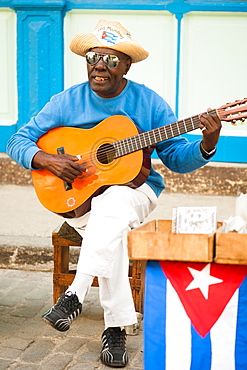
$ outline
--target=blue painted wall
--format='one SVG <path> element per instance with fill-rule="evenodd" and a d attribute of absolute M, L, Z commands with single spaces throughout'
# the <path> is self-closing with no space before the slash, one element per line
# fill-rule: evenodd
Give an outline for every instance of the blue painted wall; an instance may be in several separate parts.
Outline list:
<path fill-rule="evenodd" d="M 111 1 L 107 0 L 77 0 L 73 1 L 59 0 L 0 0 L 0 7 L 8 7 L 14 9 L 17 15 L 17 69 L 18 91 L 18 122 L 12 126 L 0 126 L 0 152 L 5 152 L 6 143 L 9 137 L 15 132 L 34 115 L 38 113 L 51 96 L 63 90 L 64 86 L 63 37 L 63 21 L 66 11 L 74 9 L 110 9 L 149 10 L 166 10 L 176 15 L 178 25 L 177 58 L 176 103 L 176 113 L 178 113 L 179 91 L 180 51 L 180 24 L 183 14 L 192 11 L 208 11 L 247 12 L 247 1 L 193 1 L 175 0 L 171 1 L 153 0 L 136 0 L 132 1 L 120 0 Z M 247 163 L 247 150 L 247 137 L 222 137 L 219 144 L 219 148 L 215 160 L 225 162 L 238 162 Z"/>

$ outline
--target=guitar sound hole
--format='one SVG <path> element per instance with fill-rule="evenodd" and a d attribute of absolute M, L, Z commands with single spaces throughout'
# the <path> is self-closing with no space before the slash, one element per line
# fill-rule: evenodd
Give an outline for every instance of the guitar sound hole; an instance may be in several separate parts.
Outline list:
<path fill-rule="evenodd" d="M 108 144 L 102 144 L 104 145 L 100 146 L 97 152 L 97 158 L 100 163 L 104 164 L 108 164 L 112 162 L 115 158 L 115 150 L 113 146 L 113 145 L 106 143 Z"/>

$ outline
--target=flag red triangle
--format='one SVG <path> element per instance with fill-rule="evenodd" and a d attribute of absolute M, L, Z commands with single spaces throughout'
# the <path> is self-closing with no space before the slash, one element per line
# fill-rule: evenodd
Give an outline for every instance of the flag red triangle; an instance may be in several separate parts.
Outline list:
<path fill-rule="evenodd" d="M 197 332 L 203 337 L 207 334 L 218 319 L 234 293 L 239 287 L 247 274 L 247 266 L 243 265 L 236 265 L 210 264 L 210 276 L 223 280 L 222 282 L 208 286 L 208 298 L 206 299 L 199 288 L 185 291 L 186 289 L 193 280 L 194 279 L 188 267 L 201 271 L 208 264 L 202 263 L 195 263 L 191 262 L 187 263 L 181 262 L 171 262 L 161 261 L 160 264 L 163 271 L 177 293 L 183 305 L 186 312 Z"/>
<path fill-rule="evenodd" d="M 106 32 L 103 32 L 102 37 L 102 39 L 109 37 L 108 36 Z"/>

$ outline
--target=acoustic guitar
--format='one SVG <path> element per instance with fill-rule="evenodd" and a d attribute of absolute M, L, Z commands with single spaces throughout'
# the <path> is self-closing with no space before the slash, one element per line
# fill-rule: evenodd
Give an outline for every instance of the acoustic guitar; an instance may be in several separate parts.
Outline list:
<path fill-rule="evenodd" d="M 200 121 L 198 115 L 145 132 L 140 132 L 133 122 L 125 116 L 115 115 L 104 120 L 92 129 L 85 129 L 66 127 L 60 127 L 51 130 L 38 139 L 37 144 L 43 151 L 53 154 L 67 153 L 78 157 L 78 162 L 84 165 L 87 169 L 83 175 L 76 178 L 72 184 L 66 183 L 46 169 L 32 170 L 32 175 L 35 191 L 42 205 L 49 210 L 66 218 L 79 217 L 90 210 L 92 197 L 101 193 L 108 187 L 112 185 L 127 185 L 134 188 L 138 187 L 145 182 L 149 174 L 151 162 L 150 157 L 150 148 L 156 144 L 182 134 L 198 129 Z M 221 120 L 235 124 L 239 120 L 243 123 L 247 115 L 247 98 L 235 102 L 226 104 L 217 109 L 212 110 L 208 113 L 217 114 Z"/>

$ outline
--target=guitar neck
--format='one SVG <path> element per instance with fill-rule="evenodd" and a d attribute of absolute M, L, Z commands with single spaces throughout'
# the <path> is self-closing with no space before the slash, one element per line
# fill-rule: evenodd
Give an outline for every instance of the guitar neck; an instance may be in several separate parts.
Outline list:
<path fill-rule="evenodd" d="M 189 118 L 178 121 L 155 129 L 145 132 L 139 134 L 116 142 L 113 144 L 115 151 L 115 158 L 121 157 L 134 152 L 156 144 L 163 141 L 167 140 L 180 135 L 194 130 L 199 127 L 200 119 L 199 120 L 200 115 L 196 115 Z M 209 113 L 215 114 L 217 110 L 211 110 Z"/>

